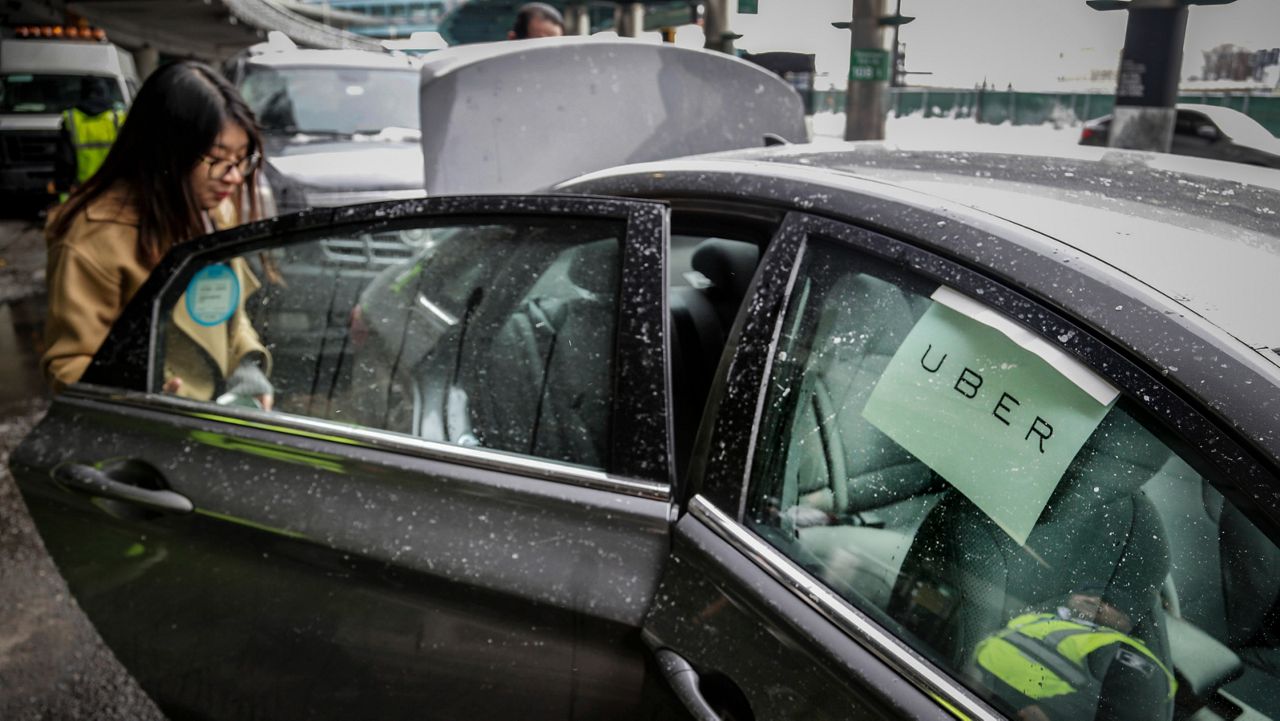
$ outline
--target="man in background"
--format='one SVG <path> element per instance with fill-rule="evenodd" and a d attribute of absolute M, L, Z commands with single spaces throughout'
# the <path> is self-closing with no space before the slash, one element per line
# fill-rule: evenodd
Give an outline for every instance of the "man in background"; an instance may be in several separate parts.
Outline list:
<path fill-rule="evenodd" d="M 507 36 L 510 40 L 549 37 L 559 37 L 564 35 L 565 25 L 562 14 L 553 6 L 540 2 L 532 2 L 519 7 L 514 24 Z"/>
<path fill-rule="evenodd" d="M 55 190 L 59 193 L 61 201 L 65 201 L 69 193 L 94 175 L 104 161 L 125 119 L 125 113 L 111 96 L 110 78 L 86 77 L 81 80 L 80 98 L 74 106 L 63 111 L 60 140 L 55 165 Z"/>

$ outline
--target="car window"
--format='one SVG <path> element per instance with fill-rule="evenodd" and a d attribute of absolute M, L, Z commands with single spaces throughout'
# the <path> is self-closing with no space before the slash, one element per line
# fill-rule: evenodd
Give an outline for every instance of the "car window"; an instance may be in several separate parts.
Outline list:
<path fill-rule="evenodd" d="M 1176 116 L 1175 127 L 1175 134 L 1203 138 L 1201 132 L 1217 133 L 1218 129 L 1211 121 L 1202 114 L 1191 111 L 1179 111 Z"/>
<path fill-rule="evenodd" d="M 308 67 L 273 67 L 250 64 L 239 88 L 266 131 L 308 134 L 317 136 L 362 134 L 377 135 L 386 130 L 417 131 L 420 122 L 417 105 L 404 99 L 417 97 L 418 73 L 408 68 Z"/>
<path fill-rule="evenodd" d="M 0 113 L 58 113 L 73 106 L 82 99 L 91 95 L 98 95 L 118 109 L 126 107 L 119 86 L 112 78 L 100 76 L 60 75 L 19 73 L 6 73 L 0 77 Z"/>
<path fill-rule="evenodd" d="M 396 432 L 429 440 L 504 451 L 606 469 L 612 405 L 615 318 L 618 304 L 621 222 L 529 219 L 489 224 L 423 226 L 341 233 L 205 264 L 163 309 L 154 390 L 223 405 L 270 406 L 273 411 Z"/>
<path fill-rule="evenodd" d="M 1217 479 L 1194 469 L 1191 455 L 1174 451 L 1140 408 L 1082 365 L 989 308 L 948 289 L 856 257 L 843 248 L 816 240 L 807 245 L 775 351 L 751 472 L 745 518 L 747 525 L 828 586 L 958 677 L 1012 717 L 1062 719 L 1136 717 L 1162 719 L 1175 711 L 1184 718 L 1209 700 L 1280 717 L 1280 581 L 1266 571 L 1280 560 L 1280 549 L 1218 489 Z"/>

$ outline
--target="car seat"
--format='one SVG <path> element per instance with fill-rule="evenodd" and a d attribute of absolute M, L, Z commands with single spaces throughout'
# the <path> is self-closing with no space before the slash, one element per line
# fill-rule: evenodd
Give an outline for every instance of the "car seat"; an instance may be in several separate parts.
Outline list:
<path fill-rule="evenodd" d="M 619 249 L 617 241 L 609 238 L 570 250 L 565 283 L 553 288 L 542 288 L 543 294 L 526 298 L 502 324 L 490 343 L 475 343 L 459 382 L 470 402 L 469 418 L 475 438 L 485 447 L 601 468 L 607 467 L 609 441 Z"/>
<path fill-rule="evenodd" d="M 944 486 L 934 472 L 861 416 L 867 400 L 896 351 L 930 303 L 924 296 L 907 293 L 892 283 L 866 274 L 849 274 L 835 281 L 821 301 L 824 306 L 815 324 L 792 423 L 780 508 L 789 509 L 783 516 L 818 573 L 835 586 L 848 588 L 878 608 L 886 606 L 915 530 Z"/>
<path fill-rule="evenodd" d="M 1280 579 L 1273 570 L 1280 564 L 1280 550 L 1232 504 L 1226 502 L 1222 494 L 1176 455 L 1144 489 L 1157 507 L 1168 530 L 1172 561 L 1166 598 L 1169 614 L 1205 633 L 1207 638 L 1191 633 L 1187 650 L 1175 656 L 1175 665 L 1182 665 L 1185 656 L 1193 656 L 1197 666 L 1212 671 L 1194 690 L 1202 699 L 1219 687 L 1269 717 L 1280 717 L 1280 697 L 1274 690 L 1280 687 Z M 1215 666 L 1205 664 L 1209 659 L 1219 659 Z"/>
<path fill-rule="evenodd" d="M 1090 437 L 1063 476 L 1025 544 L 1016 543 L 964 495 L 950 490 L 925 519 L 902 567 L 889 613 L 928 643 L 953 667 L 964 668 L 971 661 L 978 642 L 1002 628 L 1014 616 L 1030 610 L 1045 611 L 1062 605 L 1073 590 L 1102 587 L 1102 597 L 1128 614 L 1134 625 L 1130 635 L 1143 641 L 1161 660 L 1169 659 L 1167 633 L 1158 592 L 1170 568 L 1166 533 L 1153 503 L 1139 490 L 1168 459 L 1170 451 L 1120 408 L 1114 408 Z M 1016 478 L 995 479 L 1016 493 Z"/>
<path fill-rule="evenodd" d="M 759 249 L 750 242 L 708 238 L 699 243 L 692 254 L 691 267 L 708 281 L 706 287 L 677 286 L 670 288 L 668 302 L 671 319 L 671 351 L 674 449 L 677 468 L 683 471 L 687 464 L 709 392 L 733 322 L 745 296 L 759 258 Z"/>

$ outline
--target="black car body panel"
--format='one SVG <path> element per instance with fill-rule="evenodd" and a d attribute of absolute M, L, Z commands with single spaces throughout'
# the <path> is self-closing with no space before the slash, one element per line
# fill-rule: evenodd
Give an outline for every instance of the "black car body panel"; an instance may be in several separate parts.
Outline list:
<path fill-rule="evenodd" d="M 1108 644 L 1125 635 L 1130 662 L 1166 694 L 1141 710 L 1155 717 L 1280 715 L 1273 665 L 1280 591 L 1268 569 L 1280 558 L 1280 344 L 1267 317 L 1275 303 L 1277 186 L 1268 171 L 1166 156 L 1082 150 L 1068 158 L 892 150 L 875 144 L 761 149 L 662 161 L 664 155 L 756 143 L 747 135 L 689 133 L 680 88 L 706 68 L 741 70 L 731 59 L 630 43 L 563 40 L 446 51 L 425 74 L 423 117 L 482 103 L 509 131 L 442 120 L 424 142 L 430 190 L 534 188 L 592 169 L 546 196 L 443 198 L 304 212 L 189 242 L 167 257 L 130 305 L 88 370 L 10 460 L 53 556 L 112 646 L 176 716 L 644 718 L 668 681 L 692 718 L 1016 717 L 1053 701 L 1040 674 L 1011 701 L 977 666 L 984 643 L 1010 638 L 1013 620 L 1035 611 L 1071 624 L 1074 596 L 1103 584 L 1095 605 L 1124 603 L 1132 637 L 1095 621 Z M 202 267 L 235 256 L 266 269 L 273 250 L 340 240 L 364 265 L 333 265 L 327 304 L 312 300 L 306 279 L 324 252 L 282 272 L 287 282 L 254 311 L 264 327 L 285 287 L 297 291 L 288 312 L 322 316 L 338 342 L 309 361 L 276 346 L 287 367 L 358 366 L 356 332 L 386 340 L 385 300 L 429 276 L 448 281 L 488 262 L 519 268 L 549 236 L 587 218 L 625 226 L 617 268 L 579 254 L 554 267 L 595 269 L 617 283 L 612 344 L 592 358 L 616 355 L 604 382 L 615 399 L 603 462 L 593 464 L 476 442 L 475 436 L 366 425 L 349 415 L 249 409 L 176 399 L 160 392 L 166 315 Z M 1031 510 L 1029 535 L 1020 536 L 954 478 L 878 426 L 866 410 L 901 348 L 949 294 L 998 318 L 1015 370 L 1031 346 L 1103 388 L 1086 406 L 1099 414 Z M 595 87 L 612 95 L 656 98 L 635 133 L 643 142 L 569 152 L 558 144 L 530 148 L 554 128 L 586 122 L 584 133 L 617 133 L 614 114 L 588 119 L 545 99 L 570 96 L 539 61 L 581 56 L 567 76 L 580 92 L 597 60 L 631 67 L 646 87 Z M 441 239 L 376 268 L 374 235 L 412 228 L 485 227 L 534 216 L 537 233 L 502 235 L 466 266 L 431 266 Z M 535 293 L 546 274 L 489 289 L 506 304 L 475 316 L 488 342 L 519 326 L 534 364 L 549 370 L 560 316 Z M 1030 499 L 1047 437 L 1033 422 L 1015 451 L 992 442 L 959 449 L 1001 501 Z M 439 339 L 463 334 L 485 297 L 471 289 L 458 304 L 405 290 L 403 304 L 434 319 L 402 328 Z M 948 415 L 902 391 L 885 403 L 919 409 L 931 437 L 964 436 L 973 417 L 1007 435 L 1006 393 L 976 416 Z M 550 385 L 545 374 L 536 405 L 584 399 L 580 387 Z M 612 291 L 572 282 L 572 300 L 593 308 Z M 474 375 L 485 390 L 522 386 L 524 374 Z M 942 392 L 973 400 L 979 386 L 963 374 Z M 282 403 L 310 392 L 277 369 Z M 453 382 L 483 363 L 450 354 Z M 475 175 L 444 156 L 474 157 L 491 149 Z M 936 373 L 925 353 L 903 357 L 913 372 Z M 346 389 L 396 390 L 397 350 L 387 384 Z M 586 315 L 582 327 L 610 325 L 605 315 Z M 438 144 L 477 131 L 464 148 Z M 782 125 L 796 108 L 779 95 Z M 1254 303 L 1238 302 L 1238 285 L 1249 285 Z M 1001 455 L 1033 460 L 1002 468 Z"/>

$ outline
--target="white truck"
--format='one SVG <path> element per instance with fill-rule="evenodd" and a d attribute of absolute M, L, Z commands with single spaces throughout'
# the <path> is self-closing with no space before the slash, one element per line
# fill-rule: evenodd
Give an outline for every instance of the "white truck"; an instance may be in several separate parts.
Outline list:
<path fill-rule="evenodd" d="M 0 37 L 0 193 L 7 198 L 48 196 L 53 178 L 61 111 L 75 105 L 92 84 L 105 86 L 110 97 L 123 108 L 128 106 L 136 92 L 139 82 L 132 54 L 104 40 Z"/>

